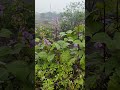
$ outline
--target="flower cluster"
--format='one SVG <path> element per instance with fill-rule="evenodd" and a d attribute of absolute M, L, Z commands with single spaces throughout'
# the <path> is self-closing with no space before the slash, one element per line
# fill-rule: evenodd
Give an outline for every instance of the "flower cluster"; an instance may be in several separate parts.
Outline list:
<path fill-rule="evenodd" d="M 22 34 L 22 40 L 23 44 L 27 44 L 28 46 L 32 48 L 33 46 L 34 48 L 35 44 L 34 34 L 30 33 L 27 31 L 23 31 Z"/>
<path fill-rule="evenodd" d="M 47 46 L 51 45 L 51 42 L 48 40 L 44 38 L 43 41 L 44 39 L 44 44 Z"/>
<path fill-rule="evenodd" d="M 95 48 L 99 49 L 103 47 L 102 43 L 98 42 L 97 41 L 94 45 Z"/>

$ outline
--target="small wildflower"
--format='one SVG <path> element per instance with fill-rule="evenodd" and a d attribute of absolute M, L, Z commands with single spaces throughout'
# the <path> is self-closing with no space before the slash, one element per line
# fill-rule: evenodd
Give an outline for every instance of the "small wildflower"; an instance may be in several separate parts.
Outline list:
<path fill-rule="evenodd" d="M 97 42 L 94 44 L 95 49 L 96 48 L 102 48 L 103 45 L 101 44 L 103 43 Z"/>
<path fill-rule="evenodd" d="M 27 31 L 23 31 L 25 32 L 22 32 L 23 37 L 27 38 L 28 36 L 29 38 L 29 33 Z"/>
<path fill-rule="evenodd" d="M 44 44 L 48 46 L 52 44 L 49 42 L 50 41 L 44 38 Z"/>
<path fill-rule="evenodd" d="M 34 39 L 30 41 L 30 46 L 31 48 L 35 46 L 35 40 Z"/>

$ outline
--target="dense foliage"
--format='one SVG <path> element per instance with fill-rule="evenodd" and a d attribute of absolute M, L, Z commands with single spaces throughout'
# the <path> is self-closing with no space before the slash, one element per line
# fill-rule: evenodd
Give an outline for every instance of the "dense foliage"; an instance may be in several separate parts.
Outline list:
<path fill-rule="evenodd" d="M 86 80 L 85 82 L 86 86 L 86 90 L 119 90 L 120 88 L 120 64 L 119 66 L 120 60 L 120 42 L 119 44 L 120 38 L 120 34 L 119 27 L 120 25 L 118 21 L 119 13 L 118 15 L 119 9 L 118 4 L 119 4 L 118 0 L 106 0 L 102 1 L 96 0 L 96 2 L 93 1 L 91 2 L 87 0 L 86 7 L 86 40 L 88 40 L 86 43 Z"/>
<path fill-rule="evenodd" d="M 35 76 L 36 83 L 35 85 L 36 89 L 41 90 L 84 90 L 84 84 L 85 66 L 85 31 L 84 24 L 80 24 L 80 20 L 78 20 L 78 23 L 71 28 L 68 28 L 70 29 L 64 27 L 64 30 L 59 30 L 59 33 L 58 33 L 56 38 L 54 38 L 54 35 L 58 32 L 53 32 L 59 29 L 54 29 L 56 30 L 47 27 L 41 26 L 36 26 L 36 33 L 35 31 L 36 36 L 35 40 L 36 44 L 35 49 L 35 64 L 36 62 L 35 68 L 35 72 L 36 78 Z M 68 19 L 69 21 L 74 23 L 74 20 L 70 21 L 69 16 L 70 15 L 66 16 L 66 20 Z M 69 22 L 66 22 L 66 26 L 69 26 Z M 65 21 L 62 20 L 61 24 L 63 25 Z M 78 15 L 77 18 L 77 19 L 81 19 L 81 17 L 78 18 Z M 71 13 L 65 12 L 67 13 L 71 15 Z M 75 15 L 81 14 L 81 12 L 77 14 Z M 72 16 L 71 19 L 74 19 Z M 64 19 L 63 17 L 62 19 Z M 63 26 L 62 27 L 63 29 Z"/>
<path fill-rule="evenodd" d="M 84 35 L 84 26 L 81 25 L 77 27 L 76 26 L 74 30 L 69 30 L 66 32 L 61 32 L 60 35 L 61 39 L 57 41 L 55 41 L 51 38 L 46 38 L 45 36 L 41 36 L 45 34 L 42 28 L 40 34 L 41 35 L 40 37 L 36 37 L 36 42 L 42 42 L 38 44 L 37 44 L 35 48 L 36 53 L 36 87 L 40 86 L 42 90 L 53 90 L 55 89 L 64 90 L 62 89 L 67 90 L 67 89 L 74 90 L 83 89 L 84 78 L 85 62 L 84 63 L 85 57 L 84 53 L 85 49 L 84 47 L 85 42 Z M 78 36 L 78 31 L 79 33 L 79 39 Z"/>
<path fill-rule="evenodd" d="M 28 3 L 23 2 L 19 0 L 4 0 L 6 1 L 0 0 L 1 4 L 0 2 L 0 90 L 33 90 L 34 86 L 34 22 L 34 12 L 33 8 L 34 6 L 27 2 Z"/>

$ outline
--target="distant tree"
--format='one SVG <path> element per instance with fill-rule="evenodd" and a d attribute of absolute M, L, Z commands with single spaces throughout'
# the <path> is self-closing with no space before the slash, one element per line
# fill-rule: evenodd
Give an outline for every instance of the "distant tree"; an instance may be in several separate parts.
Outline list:
<path fill-rule="evenodd" d="M 76 26 L 79 25 L 79 24 L 84 22 L 85 13 L 84 12 L 84 5 L 83 7 L 84 3 L 85 2 L 79 3 L 81 2 L 76 2 L 72 3 L 69 3 L 71 4 L 67 6 L 65 10 L 66 11 L 62 13 L 61 16 L 62 16 L 61 23 L 61 29 L 64 31 L 71 29 L 72 29 Z"/>

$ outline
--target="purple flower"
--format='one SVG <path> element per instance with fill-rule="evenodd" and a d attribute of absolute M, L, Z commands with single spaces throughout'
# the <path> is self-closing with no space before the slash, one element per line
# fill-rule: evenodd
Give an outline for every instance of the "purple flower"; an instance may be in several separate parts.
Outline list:
<path fill-rule="evenodd" d="M 35 46 L 35 40 L 34 39 L 30 41 L 30 46 L 31 48 Z"/>
<path fill-rule="evenodd" d="M 35 46 L 35 42 L 33 34 L 30 33 L 26 31 L 23 31 L 22 34 L 23 38 L 22 36 L 22 43 L 25 44 L 26 44 L 31 48 Z M 24 29 L 24 28 L 23 27 L 23 29 Z"/>
<path fill-rule="evenodd" d="M 29 40 L 35 39 L 34 38 L 33 34 L 30 33 L 26 31 L 25 30 L 22 34 L 24 38 L 28 39 Z"/>
<path fill-rule="evenodd" d="M 98 42 L 97 41 L 94 45 L 94 47 L 98 49 L 103 47 L 102 43 Z"/>
<path fill-rule="evenodd" d="M 74 48 L 77 48 L 78 46 L 78 44 L 74 44 Z"/>
<path fill-rule="evenodd" d="M 44 44 L 48 46 L 52 44 L 49 42 L 50 41 L 44 38 Z"/>
<path fill-rule="evenodd" d="M 33 35 L 31 34 L 30 33 L 28 39 L 31 40 L 33 39 Z"/>
<path fill-rule="evenodd" d="M 25 30 L 22 34 L 24 38 L 25 36 L 25 38 L 29 37 L 29 33 L 26 31 Z"/>

